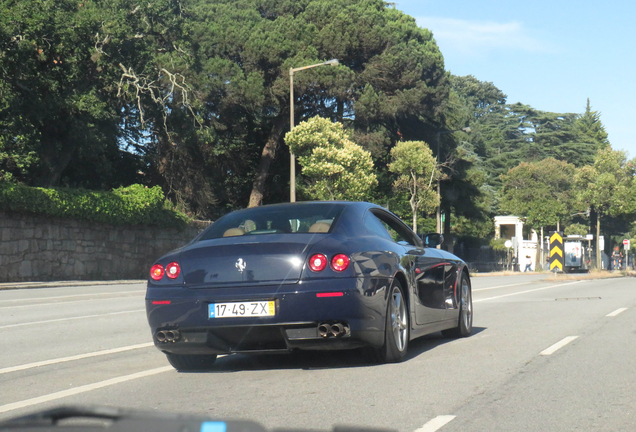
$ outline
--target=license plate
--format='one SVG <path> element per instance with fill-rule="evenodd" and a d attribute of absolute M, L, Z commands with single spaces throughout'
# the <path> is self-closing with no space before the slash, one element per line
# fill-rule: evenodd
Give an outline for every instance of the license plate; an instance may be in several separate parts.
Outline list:
<path fill-rule="evenodd" d="M 275 316 L 275 301 L 255 301 L 253 302 L 239 302 L 221 303 L 209 304 L 209 318 L 220 318 L 243 317 L 250 317 Z"/>

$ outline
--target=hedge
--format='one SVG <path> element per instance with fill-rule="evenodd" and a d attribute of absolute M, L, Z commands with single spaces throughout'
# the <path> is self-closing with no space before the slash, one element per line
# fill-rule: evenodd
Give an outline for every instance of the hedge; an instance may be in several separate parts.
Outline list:
<path fill-rule="evenodd" d="M 109 224 L 114 225 L 144 225 L 179 228 L 184 228 L 189 221 L 187 216 L 175 210 L 171 203 L 165 199 L 162 189 L 158 186 L 150 188 L 137 184 L 115 189 L 111 192 L 95 191 L 83 189 L 57 188 L 51 189 L 31 187 L 20 184 L 0 182 L 0 210 L 18 213 L 26 213 Z"/>

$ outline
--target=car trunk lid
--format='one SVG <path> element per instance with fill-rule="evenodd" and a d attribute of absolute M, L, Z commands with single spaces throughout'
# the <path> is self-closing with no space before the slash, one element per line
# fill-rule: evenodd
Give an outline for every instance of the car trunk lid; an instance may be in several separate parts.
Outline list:
<path fill-rule="evenodd" d="M 259 237 L 258 242 L 246 237 L 231 240 L 227 239 L 218 239 L 200 242 L 189 247 L 180 253 L 180 259 L 186 285 L 194 288 L 208 288 L 212 286 L 226 287 L 232 285 L 292 284 L 298 282 L 306 259 L 306 255 L 311 246 L 324 238 L 325 234 L 277 234 Z"/>

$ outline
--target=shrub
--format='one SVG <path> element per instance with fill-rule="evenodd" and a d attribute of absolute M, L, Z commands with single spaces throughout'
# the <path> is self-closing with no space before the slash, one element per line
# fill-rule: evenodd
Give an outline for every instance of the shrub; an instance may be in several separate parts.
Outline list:
<path fill-rule="evenodd" d="M 114 225 L 146 225 L 166 227 L 182 228 L 186 226 L 188 222 L 187 216 L 175 210 L 171 203 L 165 199 L 163 192 L 159 186 L 150 188 L 137 184 L 126 187 L 121 187 L 109 192 L 64 188 L 46 189 L 5 182 L 0 184 L 0 209 L 17 213 L 28 213 L 63 218 L 96 222 Z"/>
<path fill-rule="evenodd" d="M 578 224 L 572 224 L 565 228 L 564 234 L 567 236 L 570 235 L 575 235 L 584 236 L 588 233 L 589 229 L 586 225 L 580 224 L 576 223 Z"/>
<path fill-rule="evenodd" d="M 500 239 L 492 239 L 490 242 L 490 246 L 493 250 L 498 251 L 505 251 L 509 249 L 505 246 L 506 239 L 502 238 L 498 238 Z"/>

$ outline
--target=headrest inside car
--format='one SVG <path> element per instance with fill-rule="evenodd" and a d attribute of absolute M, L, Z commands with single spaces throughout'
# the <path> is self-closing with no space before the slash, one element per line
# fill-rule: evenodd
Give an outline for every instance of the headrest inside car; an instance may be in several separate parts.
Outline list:
<path fill-rule="evenodd" d="M 223 237 L 241 236 L 245 234 L 245 231 L 241 228 L 230 228 L 224 232 Z"/>
<path fill-rule="evenodd" d="M 310 227 L 308 231 L 310 233 L 324 233 L 328 232 L 330 228 L 330 224 L 323 222 L 317 222 L 310 226 Z"/>

